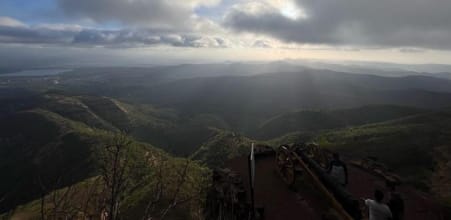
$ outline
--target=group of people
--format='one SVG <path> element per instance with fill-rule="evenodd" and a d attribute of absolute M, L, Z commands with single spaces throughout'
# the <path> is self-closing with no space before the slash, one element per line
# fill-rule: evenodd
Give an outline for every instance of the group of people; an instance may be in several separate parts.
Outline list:
<path fill-rule="evenodd" d="M 390 196 L 389 201 L 386 205 L 383 201 L 384 197 L 384 193 L 380 190 L 375 190 L 373 199 L 362 199 L 369 212 L 369 220 L 402 220 L 404 215 L 404 203 L 399 193 L 396 192 L 394 186 L 390 186 Z M 330 162 L 327 171 L 337 182 L 345 187 L 348 183 L 348 172 L 346 164 L 341 160 L 339 154 L 333 153 L 333 158 Z"/>

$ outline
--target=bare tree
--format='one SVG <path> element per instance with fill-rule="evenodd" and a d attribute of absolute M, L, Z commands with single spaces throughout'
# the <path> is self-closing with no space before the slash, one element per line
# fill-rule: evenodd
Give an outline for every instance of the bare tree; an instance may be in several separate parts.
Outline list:
<path fill-rule="evenodd" d="M 85 187 L 85 192 L 84 197 L 80 199 L 80 204 L 78 209 L 80 214 L 82 214 L 81 219 L 92 219 L 91 217 L 100 215 L 102 209 L 104 205 L 103 202 L 102 197 L 104 194 L 104 192 L 101 186 L 102 186 L 102 178 L 100 177 L 94 177 L 92 181 Z"/>
<path fill-rule="evenodd" d="M 161 160 L 158 164 L 158 170 L 156 176 L 156 183 L 151 191 L 154 196 L 151 198 L 149 200 L 144 211 L 144 213 L 142 219 L 143 220 L 151 219 L 151 214 L 154 210 L 156 205 L 161 202 L 161 200 L 163 196 L 165 188 L 165 186 L 163 182 L 163 166 L 164 168 L 166 162 L 165 160 Z"/>
<path fill-rule="evenodd" d="M 51 185 L 53 186 L 46 186 L 43 182 L 41 176 L 38 176 L 38 182 L 41 188 L 40 209 L 40 216 L 42 220 L 49 219 L 56 219 L 60 216 L 73 216 L 73 211 L 71 207 L 71 201 L 73 196 L 75 192 L 72 185 L 69 186 L 63 189 L 57 189 L 61 185 L 61 181 L 62 177 L 60 176 L 55 180 L 57 181 Z"/>
<path fill-rule="evenodd" d="M 114 220 L 124 217 L 121 211 L 121 205 L 129 196 L 138 195 L 144 188 L 148 193 L 143 196 L 141 201 L 146 201 L 145 208 L 142 213 L 142 220 L 156 219 L 163 220 L 172 210 L 181 205 L 202 197 L 205 188 L 199 187 L 199 183 L 190 176 L 190 171 L 193 167 L 191 159 L 181 159 L 169 160 L 165 154 L 157 152 L 151 153 L 139 148 L 135 148 L 132 141 L 123 133 L 113 138 L 112 142 L 101 147 L 99 167 L 100 175 L 77 185 L 60 188 L 60 178 L 52 185 L 46 186 L 39 177 L 38 182 L 42 189 L 41 204 L 41 219 L 55 219 L 59 218 L 74 219 L 84 219 L 101 216 L 103 219 Z"/>
<path fill-rule="evenodd" d="M 160 220 L 163 220 L 169 211 L 174 208 L 178 205 L 188 201 L 192 199 L 191 197 L 187 198 L 179 199 L 179 195 L 183 185 L 184 185 L 187 179 L 188 173 L 188 169 L 191 162 L 192 161 L 187 159 L 184 165 L 181 169 L 180 171 L 177 171 L 178 175 L 178 179 L 176 184 L 176 188 L 172 195 L 172 196 L 169 203 L 166 208 L 162 210 Z"/>
<path fill-rule="evenodd" d="M 110 220 L 114 220 L 118 219 L 119 213 L 119 207 L 121 202 L 128 187 L 130 187 L 130 172 L 133 166 L 132 159 L 130 155 L 132 152 L 131 146 L 132 142 L 125 134 L 120 134 L 115 137 L 113 143 L 106 146 L 101 157 L 102 159 L 100 169 L 103 180 L 106 190 L 106 200 L 107 218 Z"/>
<path fill-rule="evenodd" d="M 41 196 L 39 200 L 40 205 L 39 216 L 41 220 L 72 219 L 89 219 L 92 217 L 99 216 L 104 203 L 101 198 L 104 198 L 101 185 L 102 180 L 98 177 L 94 177 L 81 183 L 70 185 L 64 188 L 56 189 L 46 186 L 41 182 Z"/>
<path fill-rule="evenodd" d="M 163 176 L 163 170 L 165 169 L 166 161 L 162 160 L 159 164 L 157 170 L 158 170 L 155 177 L 157 182 L 154 184 L 152 192 L 154 196 L 150 199 L 146 206 L 142 220 L 156 219 L 163 220 L 167 215 L 170 211 L 178 206 L 190 201 L 202 195 L 203 187 L 201 187 L 199 191 L 195 192 L 188 196 L 181 196 L 182 189 L 187 183 L 188 185 L 189 170 L 192 160 L 186 159 L 183 164 L 180 168 L 175 170 L 177 174 L 176 179 L 174 183 L 170 183 L 176 187 L 174 189 L 170 190 L 168 186 L 165 182 Z M 156 207 L 164 207 L 160 210 L 155 211 Z M 168 201 L 164 201 L 164 196 L 166 200 Z"/>
<path fill-rule="evenodd" d="M 150 178 L 154 178 L 154 183 L 151 191 L 153 196 L 148 201 L 142 220 L 148 220 L 155 219 L 162 220 L 166 218 L 171 211 L 177 207 L 196 200 L 201 200 L 207 187 L 203 182 L 197 182 L 200 180 L 193 180 L 190 171 L 193 161 L 189 159 L 184 159 L 182 164 L 174 163 L 169 164 L 165 159 L 161 159 L 157 166 L 153 169 L 157 172 Z M 170 175 L 163 175 L 163 172 L 169 170 L 176 174 Z M 187 194 L 186 190 L 190 190 Z"/>

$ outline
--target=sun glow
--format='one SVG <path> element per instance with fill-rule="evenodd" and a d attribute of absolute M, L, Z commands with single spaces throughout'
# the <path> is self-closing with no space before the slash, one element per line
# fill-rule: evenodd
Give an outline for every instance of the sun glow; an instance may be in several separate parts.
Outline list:
<path fill-rule="evenodd" d="M 288 1 L 283 3 L 281 9 L 281 13 L 285 16 L 291 19 L 295 20 L 299 18 L 304 16 L 304 14 L 300 8 L 293 2 L 292 1 Z"/>

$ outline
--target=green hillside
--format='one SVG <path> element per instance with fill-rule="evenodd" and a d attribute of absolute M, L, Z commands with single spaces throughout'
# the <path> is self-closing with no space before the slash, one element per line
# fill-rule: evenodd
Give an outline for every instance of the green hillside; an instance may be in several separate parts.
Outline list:
<path fill-rule="evenodd" d="M 36 109 L 28 111 L 20 112 L 3 120 L 0 126 L 1 156 L 0 171 L 2 175 L 2 181 L 0 185 L 0 190 L 3 198 L 0 213 L 10 210 L 18 205 L 27 203 L 40 197 L 44 186 L 47 192 L 57 188 L 80 185 L 91 177 L 99 174 L 99 157 L 103 147 L 110 143 L 116 135 L 108 131 L 92 128 L 83 123 L 65 118 L 58 114 L 41 109 Z M 134 161 L 143 161 L 143 167 L 135 171 L 142 173 L 136 177 L 146 177 L 146 181 L 142 182 L 126 195 L 123 211 L 123 215 L 130 219 L 143 214 L 135 210 L 143 211 L 146 202 L 153 193 L 156 171 L 152 168 L 152 164 L 160 164 L 165 173 L 163 180 L 168 192 L 163 196 L 163 201 L 170 200 L 170 193 L 176 190 L 177 179 L 181 168 L 185 163 L 186 159 L 180 159 L 174 158 L 150 145 L 141 142 L 133 141 L 133 149 Z M 195 194 L 200 192 L 200 187 L 205 187 L 208 179 L 208 169 L 204 168 L 197 163 L 191 162 L 187 170 L 189 178 L 180 190 L 180 195 L 185 197 L 198 196 L 193 200 L 170 213 L 173 219 L 191 219 L 201 209 L 203 196 Z M 17 209 L 14 214 L 39 217 L 39 213 L 37 210 L 38 200 Z M 147 166 L 146 160 L 150 160 L 153 162 Z"/>
<path fill-rule="evenodd" d="M 218 130 L 216 135 L 212 137 L 207 141 L 203 143 L 200 147 L 192 156 L 193 159 L 203 161 L 208 167 L 221 167 L 225 161 L 232 158 L 243 155 L 249 154 L 251 144 L 257 142 L 244 136 L 237 134 L 233 132 L 223 131 Z"/>
<path fill-rule="evenodd" d="M 115 131 L 121 130 L 124 131 L 131 130 L 135 124 L 153 122 L 157 124 L 160 123 L 165 123 L 164 119 L 167 118 L 171 120 L 170 114 L 166 113 L 166 116 L 150 106 L 142 107 L 138 108 L 124 103 L 117 100 L 106 97 L 90 96 L 74 96 L 51 93 L 44 94 L 45 101 L 41 102 L 38 106 L 61 115 L 72 120 L 84 123 L 89 126 L 101 129 Z"/>
<path fill-rule="evenodd" d="M 47 93 L 42 101 L 36 106 L 58 114 L 64 117 L 84 124 L 91 127 L 113 132 L 124 131 L 136 139 L 161 148 L 176 155 L 187 156 L 194 152 L 205 141 L 217 133 L 211 128 L 227 128 L 228 126 L 222 119 L 214 115 L 209 114 L 189 115 L 183 115 L 172 109 L 156 108 L 150 105 L 140 104 L 131 104 L 107 97 L 87 96 L 73 96 L 50 93 Z"/>
<path fill-rule="evenodd" d="M 282 114 L 265 121 L 257 130 L 255 135 L 261 138 L 268 139 L 278 137 L 285 134 L 298 131 L 314 131 L 360 125 L 396 119 L 411 115 L 422 113 L 426 111 L 415 108 L 399 106 L 383 105 L 370 105 L 372 106 L 367 106 L 349 109 L 329 110 L 306 110 Z"/>
<path fill-rule="evenodd" d="M 91 106 L 86 105 L 80 97 L 54 94 L 48 94 L 44 96 L 46 100 L 40 104 L 40 107 L 48 110 L 58 114 L 71 120 L 81 122 L 91 127 L 112 131 L 117 131 L 118 129 L 109 121 L 100 116 L 90 108 Z M 116 109 L 111 109 L 111 112 L 115 112 Z M 98 100 L 101 101 L 100 97 Z M 117 119 L 120 120 L 120 118 Z"/>
<path fill-rule="evenodd" d="M 179 175 L 186 164 L 187 159 L 173 158 L 161 153 L 151 151 L 147 156 L 151 155 L 153 161 L 163 163 L 163 167 L 156 169 L 155 165 L 151 165 L 138 171 L 142 176 L 133 181 L 140 180 L 145 180 L 131 190 L 126 193 L 120 206 L 121 214 L 121 219 L 142 219 L 146 214 L 157 216 L 166 208 L 170 205 L 173 194 L 178 193 L 177 201 L 182 201 L 177 206 L 171 209 L 166 216 L 166 218 L 175 220 L 196 219 L 201 218 L 205 200 L 205 191 L 208 186 L 210 179 L 210 170 L 192 161 L 187 170 L 187 179 L 179 186 Z M 92 213 L 95 216 L 101 212 L 98 208 L 97 200 L 102 199 L 102 180 L 100 176 L 94 176 L 68 186 L 60 188 L 46 194 L 45 207 L 47 213 L 52 212 L 52 200 L 55 195 L 59 202 L 70 209 L 87 206 L 88 213 Z M 40 198 L 19 206 L 13 210 L 0 216 L 0 218 L 27 219 L 41 219 L 41 210 L 42 204 Z M 148 213 L 145 212 L 150 200 L 151 201 L 155 199 L 155 190 L 159 187 L 158 183 L 164 185 L 164 191 L 158 204 Z M 164 175 L 160 176 L 159 169 L 163 171 Z M 68 194 L 70 197 L 63 197 Z"/>
<path fill-rule="evenodd" d="M 6 193 L 6 198 L 3 206 L 2 211 L 34 198 L 41 192 L 36 183 L 38 179 L 41 179 L 49 182 L 56 181 L 55 178 L 65 173 L 73 173 L 69 176 L 66 176 L 60 181 L 65 184 L 70 184 L 81 180 L 93 174 L 94 168 L 96 162 L 92 156 L 93 149 L 101 142 L 107 139 L 106 133 L 92 129 L 83 124 L 74 122 L 66 119 L 54 113 L 39 109 L 29 111 L 21 112 L 2 120 L 0 127 L 0 138 L 2 145 L 0 156 L 2 158 L 0 168 L 4 180 L 0 184 L 0 192 Z"/>

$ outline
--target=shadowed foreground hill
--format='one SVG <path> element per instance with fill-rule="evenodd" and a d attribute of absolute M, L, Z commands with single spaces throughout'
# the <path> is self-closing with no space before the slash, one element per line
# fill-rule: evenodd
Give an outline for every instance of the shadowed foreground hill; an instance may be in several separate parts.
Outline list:
<path fill-rule="evenodd" d="M 0 149 L 2 181 L 0 185 L 0 191 L 2 198 L 0 212 L 9 211 L 18 205 L 27 203 L 41 197 L 42 192 L 49 193 L 53 190 L 79 184 L 94 176 L 98 175 L 99 171 L 100 153 L 104 147 L 112 142 L 115 134 L 109 131 L 92 128 L 83 123 L 73 121 L 55 113 L 40 109 L 35 109 L 14 114 L 2 119 L 0 127 L 0 139 L 2 148 Z M 165 173 L 165 183 L 168 191 L 162 198 L 169 200 L 170 192 L 176 191 L 177 175 L 186 160 L 174 158 L 148 144 L 133 141 L 134 151 L 130 151 L 140 160 L 152 159 L 153 163 L 165 165 L 161 168 Z M 154 182 L 142 182 L 126 196 L 127 205 L 122 208 L 124 215 L 138 216 L 143 214 L 145 203 L 152 192 Z M 187 183 L 180 189 L 184 197 L 188 196 L 199 191 L 198 187 L 204 187 L 205 178 L 208 178 L 208 170 L 193 162 L 187 171 L 190 177 Z M 177 209 L 172 213 L 174 219 L 190 219 L 200 208 L 200 200 L 196 199 Z M 25 214 L 39 219 L 39 202 L 37 201 L 26 206 L 21 207 L 16 210 L 16 214 Z M 150 172 L 145 175 L 157 175 Z M 141 212 L 132 211 L 135 209 Z"/>
<path fill-rule="evenodd" d="M 36 110 L 32 111 L 22 112 L 7 118 L 3 118 L 0 127 L 0 139 L 2 142 L 2 147 L 0 152 L 1 160 L 0 170 L 3 179 L 0 184 L 0 192 L 7 197 L 3 202 L 1 212 L 39 196 L 40 190 L 37 183 L 39 179 L 43 179 L 45 185 L 48 185 L 64 172 L 74 173 L 60 181 L 65 184 L 72 184 L 92 174 L 93 169 L 95 162 L 91 156 L 91 152 L 101 139 L 92 136 L 96 135 L 93 130 L 86 127 L 81 124 L 77 124 L 66 120 L 60 116 L 50 112 L 42 110 Z"/>

